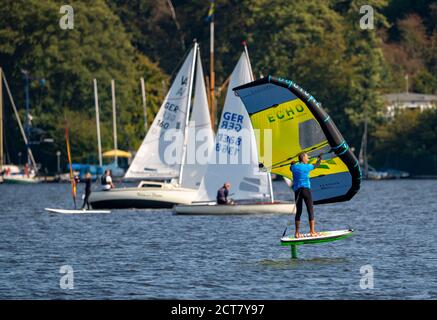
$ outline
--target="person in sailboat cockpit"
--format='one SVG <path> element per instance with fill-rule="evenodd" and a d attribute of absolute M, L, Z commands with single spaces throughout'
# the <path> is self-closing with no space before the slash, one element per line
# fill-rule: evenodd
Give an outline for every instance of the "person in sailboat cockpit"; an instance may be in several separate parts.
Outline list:
<path fill-rule="evenodd" d="M 111 170 L 107 169 L 101 179 L 101 183 L 103 187 L 103 190 L 109 190 L 115 188 L 114 183 L 113 185 L 111 174 Z"/>
<path fill-rule="evenodd" d="M 234 204 L 234 202 L 232 200 L 228 199 L 227 198 L 229 194 L 229 189 L 230 191 L 231 186 L 229 182 L 226 182 L 217 192 L 217 196 L 216 198 L 217 204 Z"/>
<path fill-rule="evenodd" d="M 309 163 L 309 157 L 307 153 L 303 152 L 298 155 L 299 162 L 292 162 L 290 169 L 293 175 L 293 183 L 292 187 L 295 194 L 296 209 L 295 224 L 295 238 L 302 237 L 299 232 L 300 226 L 300 218 L 302 213 L 303 201 L 305 201 L 309 217 L 310 231 L 310 236 L 315 236 L 320 235 L 315 230 L 315 224 L 313 204 L 309 174 L 313 170 L 319 166 L 322 158 L 322 154 L 319 155 L 317 161 L 314 165 Z"/>

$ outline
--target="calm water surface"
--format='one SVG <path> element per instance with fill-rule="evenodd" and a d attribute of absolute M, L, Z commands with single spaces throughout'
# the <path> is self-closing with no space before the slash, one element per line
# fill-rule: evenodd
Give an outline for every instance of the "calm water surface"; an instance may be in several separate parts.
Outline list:
<path fill-rule="evenodd" d="M 299 247 L 299 260 L 290 260 L 289 247 L 280 247 L 279 240 L 285 227 L 291 224 L 293 215 L 246 216 L 176 216 L 169 210 L 115 210 L 110 214 L 60 215 L 45 213 L 44 207 L 71 208 L 68 184 L 45 184 L 29 186 L 0 185 L 0 299 L 263 299 L 437 299 L 437 180 L 394 180 L 392 181 L 364 182 L 361 192 L 350 202 L 315 206 L 318 230 L 332 230 L 352 227 L 358 231 L 350 238 L 337 242 Z M 74 270 L 74 290 L 60 289 L 60 268 L 69 264 Z M 367 264 L 373 268 L 374 288 L 365 290 L 360 288 L 361 268 Z M 283 182 L 275 182 L 274 187 L 278 198 L 289 199 L 291 195 Z M 303 229 L 307 231 L 308 225 L 304 211 Z"/>

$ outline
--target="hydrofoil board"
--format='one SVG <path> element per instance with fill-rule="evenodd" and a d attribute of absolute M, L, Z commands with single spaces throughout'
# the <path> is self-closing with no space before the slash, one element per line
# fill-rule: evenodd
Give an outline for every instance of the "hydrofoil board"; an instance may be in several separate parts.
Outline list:
<path fill-rule="evenodd" d="M 281 244 L 287 246 L 289 245 L 296 246 L 294 245 L 312 244 L 335 241 L 351 236 L 354 230 L 350 229 L 349 230 L 345 230 L 327 231 L 319 232 L 320 236 L 311 237 L 310 233 L 306 234 L 301 234 L 301 237 L 297 238 L 293 236 L 286 236 L 281 238 Z"/>

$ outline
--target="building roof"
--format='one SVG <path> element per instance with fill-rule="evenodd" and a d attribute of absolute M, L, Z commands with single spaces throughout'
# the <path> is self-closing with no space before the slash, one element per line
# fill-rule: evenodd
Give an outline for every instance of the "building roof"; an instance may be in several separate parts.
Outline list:
<path fill-rule="evenodd" d="M 393 93 L 391 94 L 387 94 L 383 95 L 383 98 L 387 101 L 392 103 L 397 102 L 415 102 L 430 103 L 437 102 L 437 95 L 422 94 L 416 93 Z"/>

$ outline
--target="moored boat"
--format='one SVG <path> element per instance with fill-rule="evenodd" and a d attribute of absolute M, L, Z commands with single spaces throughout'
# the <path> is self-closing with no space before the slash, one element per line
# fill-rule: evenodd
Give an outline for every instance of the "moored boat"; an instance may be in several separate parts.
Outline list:
<path fill-rule="evenodd" d="M 279 202 L 274 200 L 271 177 L 269 173 L 260 171 L 258 167 L 258 159 L 255 136 L 247 111 L 238 97 L 234 95 L 232 88 L 249 82 L 253 80 L 253 76 L 246 45 L 242 54 L 230 77 L 228 90 L 218 128 L 214 149 L 199 188 L 198 195 L 195 202 L 190 205 L 176 205 L 174 209 L 176 214 L 209 215 L 259 214 L 266 213 L 285 213 L 290 214 L 295 212 L 295 205 L 291 202 Z M 217 190 L 226 182 L 230 182 L 233 204 L 221 205 L 216 203 Z"/>
<path fill-rule="evenodd" d="M 192 189 L 179 187 L 175 184 L 150 181 L 142 181 L 137 187 L 129 188 L 120 188 L 103 191 L 93 192 L 90 198 L 90 202 L 93 208 L 98 209 L 131 208 L 171 208 L 176 204 L 188 204 L 195 200 L 197 194 L 196 190 Z"/>
<path fill-rule="evenodd" d="M 198 163 L 196 155 L 198 147 L 212 148 L 214 139 L 210 118 L 203 73 L 198 47 L 196 42 L 185 59 L 144 140 L 125 175 L 125 179 L 142 181 L 137 187 L 129 188 L 119 188 L 91 193 L 90 202 L 93 208 L 171 208 L 176 204 L 188 204 L 195 199 L 200 181 L 206 168 L 205 164 Z M 166 159 L 166 151 L 170 144 L 166 133 L 178 134 L 178 138 L 183 137 L 184 141 L 175 147 L 175 153 L 179 155 L 178 159 Z M 202 130 L 204 141 L 193 148 L 186 147 L 188 143 L 196 140 L 196 134 L 198 130 Z M 192 104 L 191 121 L 189 119 L 195 68 L 196 70 L 194 96 Z M 164 180 L 173 182 L 160 182 Z M 195 161 L 191 161 L 194 157 Z"/>

